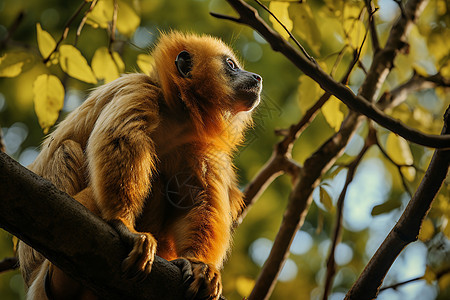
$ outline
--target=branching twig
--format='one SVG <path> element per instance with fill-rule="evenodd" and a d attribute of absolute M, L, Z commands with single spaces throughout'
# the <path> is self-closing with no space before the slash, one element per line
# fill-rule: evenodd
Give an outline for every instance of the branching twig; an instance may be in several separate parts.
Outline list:
<path fill-rule="evenodd" d="M 427 171 L 414 195 L 408 204 L 399 220 L 378 249 L 365 268 L 346 296 L 346 299 L 355 299 L 362 300 L 375 298 L 382 283 L 390 267 L 397 257 L 406 246 L 417 239 L 422 222 L 430 208 L 433 201 L 447 175 L 450 163 L 450 150 L 436 150 Z M 450 133 L 450 106 L 446 112 L 444 120 L 444 127 L 441 134 L 446 134 Z"/>
<path fill-rule="evenodd" d="M 240 224 L 250 208 L 256 201 L 261 193 L 264 191 L 269 184 L 284 172 L 289 173 L 293 178 L 293 182 L 298 177 L 300 170 L 299 165 L 291 160 L 291 151 L 294 143 L 303 131 L 312 121 L 318 113 L 320 109 L 331 96 L 330 93 L 325 92 L 312 107 L 307 110 L 305 114 L 298 123 L 291 125 L 284 135 L 284 139 L 275 145 L 274 150 L 271 157 L 268 161 L 262 168 L 254 179 L 248 185 L 244 192 L 245 209 L 242 212 L 238 224 Z M 356 51 L 354 54 L 354 58 L 341 80 L 341 83 L 346 84 L 355 65 L 359 59 L 360 52 Z"/>
<path fill-rule="evenodd" d="M 307 59 L 296 49 L 265 23 L 254 8 L 241 0 L 226 0 L 239 14 L 240 18 L 230 17 L 226 17 L 226 19 L 249 25 L 256 30 L 267 40 L 274 50 L 283 53 L 295 65 L 307 75 L 317 82 L 324 90 L 333 94 L 353 110 L 363 114 L 372 119 L 384 127 L 410 141 L 424 146 L 438 148 L 450 148 L 450 136 L 428 135 L 407 126 L 397 120 L 392 118 L 384 113 L 372 103 L 371 103 L 385 78 L 393 65 L 393 60 L 398 52 L 406 46 L 403 38 L 416 16 L 421 10 L 424 1 L 420 0 L 408 1 L 407 18 L 401 18 L 393 28 L 389 37 L 385 48 L 376 54 L 370 70 L 366 79 L 361 88 L 366 92 L 356 95 L 346 86 L 338 83 L 322 70 L 318 65 L 313 63 Z M 212 15 L 223 19 L 225 16 L 212 13 Z"/>
<path fill-rule="evenodd" d="M 407 284 L 411 283 L 416 281 L 425 279 L 425 275 L 417 277 L 411 279 L 384 287 L 380 288 L 380 292 L 381 292 L 388 289 L 396 289 L 401 286 Z M 436 275 L 436 279 L 438 280 L 443 276 L 449 273 L 450 273 L 450 268 L 447 268 L 443 270 L 438 272 Z"/>
<path fill-rule="evenodd" d="M 305 161 L 298 178 L 290 195 L 288 205 L 279 231 L 276 237 L 271 251 L 256 282 L 249 300 L 255 300 L 268 299 L 274 287 L 276 279 L 287 256 L 290 245 L 296 232 L 303 223 L 308 208 L 312 200 L 312 192 L 317 185 L 322 174 L 328 170 L 343 151 L 344 147 L 355 132 L 362 119 L 359 114 L 351 111 L 342 124 L 340 130 L 320 147 L 314 154 Z M 386 47 L 375 56 L 370 69 L 360 89 L 360 95 L 356 96 L 345 86 L 337 83 L 317 66 L 312 63 L 303 56 L 260 18 L 256 10 L 241 0 L 226 0 L 239 14 L 239 18 L 219 16 L 222 18 L 249 25 L 256 30 L 267 40 L 274 50 L 282 53 L 307 75 L 314 79 L 325 90 L 333 94 L 357 111 L 364 112 L 367 116 L 372 117 L 374 112 L 386 122 L 385 115 L 369 109 L 370 113 L 366 110 L 360 108 L 367 105 L 374 108 L 370 102 L 374 99 L 391 68 L 396 55 L 404 44 L 403 39 L 411 22 L 416 18 L 401 19 L 396 23 L 390 33 Z M 423 3 L 421 0 L 411 0 L 408 4 L 408 12 L 414 16 L 418 14 Z M 401 132 L 405 136 L 404 126 L 399 126 L 395 120 L 387 118 L 387 123 L 394 122 L 387 126 L 397 133 Z M 415 138 L 424 139 L 423 135 L 413 133 Z M 441 141 L 443 147 L 447 147 L 448 141 Z"/>
<path fill-rule="evenodd" d="M 93 0 L 88 10 L 86 10 L 82 19 L 77 29 L 74 45 L 77 45 L 78 40 L 81 34 L 81 32 L 87 20 L 88 16 L 88 14 L 92 12 L 98 1 L 99 0 Z"/>
<path fill-rule="evenodd" d="M 342 233 L 342 225 L 344 202 L 348 188 L 350 184 L 353 180 L 356 170 L 365 154 L 370 147 L 376 143 L 375 132 L 374 128 L 370 128 L 369 133 L 367 137 L 364 145 L 362 149 L 358 155 L 348 166 L 348 170 L 345 183 L 341 193 L 338 199 L 336 207 L 336 218 L 334 227 L 334 231 L 327 261 L 327 269 L 324 288 L 322 300 L 327 300 L 329 292 L 332 286 L 333 279 L 336 272 L 335 254 L 336 248 L 341 239 Z"/>
<path fill-rule="evenodd" d="M 17 269 L 19 266 L 19 262 L 17 258 L 15 257 L 10 257 L 6 258 L 1 261 L 0 262 L 0 273 Z"/>
<path fill-rule="evenodd" d="M 409 80 L 403 84 L 394 89 L 389 92 L 385 92 L 380 98 L 377 105 L 379 108 L 383 110 L 397 106 L 406 100 L 408 94 L 418 91 L 426 89 L 431 89 L 437 87 L 450 87 L 450 79 L 444 77 L 438 73 L 434 75 L 430 76 L 423 76 L 414 71 L 413 76 Z"/>
<path fill-rule="evenodd" d="M 63 41 L 67 38 L 70 27 L 72 23 L 80 13 L 88 2 L 87 0 L 83 0 L 83 1 L 75 12 L 69 19 L 66 23 L 62 34 L 60 38 L 56 44 L 55 47 L 45 59 L 44 57 L 43 63 L 46 64 L 50 59 L 53 54 L 57 51 L 58 51 L 59 47 Z"/>
<path fill-rule="evenodd" d="M 294 42 L 297 46 L 308 59 L 309 60 L 314 63 L 316 64 L 316 62 L 314 58 L 310 56 L 304 48 L 297 40 L 292 34 L 286 27 L 277 17 L 277 16 L 270 11 L 267 7 L 258 0 L 253 0 L 271 15 L 282 27 L 288 34 L 289 36 Z"/>
<path fill-rule="evenodd" d="M 380 46 L 377 32 L 374 17 L 374 15 L 377 10 L 377 9 L 373 7 L 373 4 L 371 0 L 365 0 L 365 4 L 369 15 L 369 25 L 371 36 L 372 45 L 374 53 L 378 52 L 380 50 Z"/>
<path fill-rule="evenodd" d="M 25 15 L 24 11 L 20 11 L 19 13 L 11 25 L 8 29 L 6 36 L 0 41 L 0 51 L 3 50 L 10 40 L 16 31 L 19 27 L 23 20 Z"/>
<path fill-rule="evenodd" d="M 385 158 L 389 160 L 390 163 L 394 165 L 397 169 L 402 182 L 402 184 L 405 190 L 408 194 L 410 198 L 412 197 L 412 193 L 406 181 L 406 179 L 402 172 L 402 168 L 405 167 L 415 167 L 412 165 L 405 165 L 399 164 L 395 162 L 381 145 L 377 138 L 376 144 L 378 148 Z"/>

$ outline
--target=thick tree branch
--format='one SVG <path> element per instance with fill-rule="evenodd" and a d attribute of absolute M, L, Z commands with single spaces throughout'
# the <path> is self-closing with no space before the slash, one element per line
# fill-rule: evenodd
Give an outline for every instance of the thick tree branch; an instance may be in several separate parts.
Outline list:
<path fill-rule="evenodd" d="M 182 299 L 183 293 L 181 272 L 177 267 L 161 258 L 156 256 L 152 271 L 149 276 L 144 282 L 138 283 L 123 279 L 121 275 L 121 263 L 130 250 L 124 244 L 115 230 L 98 217 L 89 212 L 86 208 L 58 189 L 49 182 L 23 167 L 4 153 L 0 153 L 0 226 L 27 243 L 40 252 L 56 265 L 106 299 Z"/>
<path fill-rule="evenodd" d="M 397 257 L 406 246 L 417 239 L 422 222 L 430 208 L 433 201 L 448 173 L 450 162 L 450 150 L 436 150 L 427 171 L 418 188 L 399 220 L 388 235 L 369 262 L 358 279 L 347 294 L 345 299 L 355 299 L 362 300 L 375 298 L 382 283 L 390 267 Z M 444 126 L 442 134 L 450 134 L 450 106 L 446 112 Z"/>
<path fill-rule="evenodd" d="M 376 54 L 367 78 L 361 89 L 367 92 L 356 95 L 346 86 L 337 82 L 316 64 L 303 56 L 300 52 L 284 39 L 266 23 L 258 14 L 257 10 L 248 4 L 241 0 L 226 0 L 239 14 L 240 18 L 229 17 L 227 19 L 248 25 L 260 33 L 268 42 L 274 51 L 280 52 L 286 56 L 291 62 L 307 75 L 317 82 L 324 90 L 334 95 L 353 110 L 365 115 L 384 127 L 410 141 L 420 145 L 436 148 L 450 148 L 450 135 L 442 136 L 425 134 L 403 124 L 399 121 L 390 117 L 384 113 L 372 103 L 381 84 L 393 66 L 393 60 L 398 52 L 405 48 L 405 44 L 404 38 L 412 23 L 420 12 L 427 1 L 419 0 L 413 0 L 409 1 L 405 8 L 407 13 L 406 18 L 399 18 L 399 20 L 393 28 L 385 48 Z M 217 17 L 217 14 L 211 14 Z"/>

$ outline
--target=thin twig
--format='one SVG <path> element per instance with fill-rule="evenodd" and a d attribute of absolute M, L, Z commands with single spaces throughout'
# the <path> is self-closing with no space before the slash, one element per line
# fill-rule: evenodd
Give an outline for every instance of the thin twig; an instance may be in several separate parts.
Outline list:
<path fill-rule="evenodd" d="M 424 2 L 420 0 L 413 0 L 408 8 L 408 18 L 403 19 L 399 19 L 392 29 L 387 42 L 386 47 L 375 56 L 370 69 L 366 78 L 360 89 L 360 93 L 356 95 L 346 86 L 338 83 L 322 70 L 318 65 L 313 63 L 307 59 L 295 48 L 271 28 L 258 14 L 256 9 L 241 0 L 226 0 L 240 14 L 240 18 L 228 18 L 231 20 L 239 20 L 239 23 L 244 23 L 249 25 L 261 34 L 269 43 L 275 51 L 281 52 L 295 65 L 307 75 L 317 82 L 326 91 L 334 95 L 349 107 L 349 108 L 370 118 L 384 127 L 412 142 L 424 146 L 445 149 L 450 149 L 450 135 L 431 135 L 423 133 L 402 123 L 386 114 L 372 103 L 376 97 L 380 87 L 380 83 L 385 80 L 385 77 L 393 66 L 393 60 L 399 52 L 405 45 L 403 37 L 407 30 L 411 25 L 416 16 L 421 10 Z"/>
<path fill-rule="evenodd" d="M 425 279 L 425 275 L 424 275 L 422 276 L 421 276 L 414 278 L 401 282 L 384 287 L 380 288 L 380 292 L 390 289 L 396 289 L 401 286 L 404 285 L 411 283 L 416 281 Z M 449 273 L 450 273 L 450 268 L 447 268 L 443 270 L 438 272 L 436 275 L 436 279 L 438 280 L 443 276 Z"/>
<path fill-rule="evenodd" d="M 376 144 L 379 149 L 385 158 L 387 158 L 391 164 L 393 164 L 397 169 L 402 182 L 402 184 L 405 190 L 408 194 L 410 198 L 412 197 L 412 193 L 406 181 L 406 179 L 402 172 L 402 168 L 405 167 L 414 167 L 414 165 L 401 165 L 396 163 L 390 156 L 386 151 L 381 145 L 377 138 Z"/>
<path fill-rule="evenodd" d="M 316 62 L 314 58 L 308 54 L 306 50 L 297 40 L 292 34 L 281 21 L 277 18 L 275 14 L 268 9 L 267 6 L 266 6 L 258 0 L 253 0 L 271 15 L 282 27 L 288 34 L 289 36 L 294 42 L 297 46 L 308 59 L 312 62 L 316 64 Z"/>
<path fill-rule="evenodd" d="M 82 19 L 77 29 L 74 45 L 77 45 L 78 40 L 81 34 L 81 32 L 87 20 L 88 16 L 88 14 L 92 12 L 98 1 L 99 0 L 93 0 L 88 10 L 86 10 Z"/>
<path fill-rule="evenodd" d="M 368 18 L 369 22 L 369 26 L 371 35 L 372 45 L 374 53 L 378 52 L 380 50 L 380 46 L 377 32 L 376 27 L 374 16 L 375 12 L 379 9 L 373 7 L 373 4 L 371 0 L 365 0 L 365 4 L 368 12 L 369 17 Z"/>
<path fill-rule="evenodd" d="M 342 225 L 344 202 L 349 185 L 353 181 L 356 170 L 365 154 L 370 147 L 375 144 L 376 140 L 374 137 L 375 131 L 372 127 L 365 142 L 364 146 L 356 158 L 348 165 L 348 169 L 344 186 L 341 192 L 337 202 L 336 209 L 336 216 L 334 228 L 334 231 L 327 261 L 327 269 L 325 282 L 324 287 L 323 295 L 322 299 L 325 300 L 327 299 L 332 286 L 334 276 L 336 272 L 335 253 L 337 245 L 340 243 L 342 234 Z"/>
<path fill-rule="evenodd" d="M 58 50 L 61 44 L 67 37 L 70 27 L 72 23 L 83 9 L 86 4 L 89 3 L 87 0 L 83 0 L 83 1 L 75 12 L 69 19 L 66 23 L 64 27 L 63 33 L 58 41 L 55 46 L 55 47 L 50 53 L 43 61 L 44 65 L 45 64 L 49 61 L 51 56 Z"/>
<path fill-rule="evenodd" d="M 114 0 L 114 6 L 112 20 L 110 30 L 110 36 L 108 48 L 110 54 L 112 54 L 112 47 L 115 41 L 116 28 L 118 12 L 118 1 L 116 0 Z"/>
<path fill-rule="evenodd" d="M 20 11 L 19 13 L 11 25 L 8 29 L 6 36 L 0 41 L 0 51 L 4 49 L 12 37 L 19 27 L 23 20 L 25 15 L 24 11 Z"/>
<path fill-rule="evenodd" d="M 400 218 L 376 252 L 370 260 L 357 280 L 347 294 L 345 300 L 356 299 L 360 300 L 369 299 L 373 299 L 377 296 L 379 287 L 382 285 L 384 278 L 392 264 L 404 248 L 412 242 L 417 240 L 421 225 L 431 207 L 432 203 L 447 175 L 450 164 L 450 150 L 439 150 L 438 148 L 435 152 L 425 175 L 422 180 L 418 188 L 408 204 Z M 450 133 L 450 105 L 445 114 L 442 134 L 446 134 Z"/>

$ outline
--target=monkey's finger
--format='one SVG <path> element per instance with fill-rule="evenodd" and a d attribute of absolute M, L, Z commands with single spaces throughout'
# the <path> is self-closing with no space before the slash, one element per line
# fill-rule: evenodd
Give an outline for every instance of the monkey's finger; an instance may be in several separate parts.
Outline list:
<path fill-rule="evenodd" d="M 190 280 L 191 282 L 193 275 L 193 269 L 191 264 L 187 259 L 181 258 L 176 259 L 171 261 L 173 263 L 181 270 L 182 274 L 183 283 L 185 284 L 189 283 Z"/>

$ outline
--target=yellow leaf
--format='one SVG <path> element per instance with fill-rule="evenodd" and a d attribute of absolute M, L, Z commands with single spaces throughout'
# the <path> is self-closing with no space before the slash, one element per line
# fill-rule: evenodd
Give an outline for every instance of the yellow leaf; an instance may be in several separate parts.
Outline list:
<path fill-rule="evenodd" d="M 418 238 L 422 241 L 425 242 L 429 241 L 433 236 L 435 231 L 433 223 L 429 218 L 426 218 L 423 222 L 421 226 Z"/>
<path fill-rule="evenodd" d="M 302 39 L 318 54 L 320 49 L 322 40 L 320 31 L 316 23 L 315 18 L 308 3 L 306 2 L 299 3 L 295 2 L 297 3 L 292 3 L 289 7 L 289 14 L 292 18 L 293 24 L 293 29 L 296 34 Z"/>
<path fill-rule="evenodd" d="M 269 9 L 287 29 L 289 31 L 291 31 L 293 27 L 293 21 L 290 19 L 288 10 L 290 3 L 288 2 L 273 2 L 275 1 L 269 3 Z M 271 16 L 270 15 L 269 19 L 273 26 L 274 30 L 275 30 L 285 39 L 289 39 L 289 35 L 283 27 Z"/>
<path fill-rule="evenodd" d="M 413 163 L 413 157 L 409 146 L 407 142 L 402 138 L 398 136 L 394 133 L 390 132 L 386 144 L 386 151 L 395 163 L 399 165 L 409 165 Z M 400 170 L 405 178 L 410 181 L 413 181 L 416 173 L 414 168 L 410 167 L 406 168 L 404 167 Z"/>
<path fill-rule="evenodd" d="M 92 68 L 97 78 L 100 80 L 104 79 L 106 83 L 114 80 L 119 77 L 120 73 L 124 71 L 124 64 L 120 56 L 117 52 L 110 53 L 106 47 L 102 47 L 97 49 L 93 57 L 92 62 Z"/>
<path fill-rule="evenodd" d="M 131 36 L 140 24 L 140 18 L 130 5 L 127 2 L 118 0 L 117 23 L 117 30 L 123 34 L 127 36 Z M 105 29 L 109 27 L 109 24 L 112 24 L 113 19 L 114 7 L 114 0 L 99 0 L 97 4 L 89 15 L 87 22 L 89 24 L 95 28 L 99 27 Z"/>
<path fill-rule="evenodd" d="M 0 58 L 0 77 L 15 77 L 22 73 L 24 66 L 31 64 L 33 61 L 33 56 L 26 52 L 11 52 L 6 54 Z"/>
<path fill-rule="evenodd" d="M 243 276 L 238 276 L 236 279 L 236 289 L 239 294 L 241 297 L 245 297 L 249 296 L 253 288 L 255 283 L 253 279 Z"/>
<path fill-rule="evenodd" d="M 96 84 L 97 81 L 93 73 L 86 60 L 78 49 L 71 45 L 62 45 L 59 50 L 60 56 L 60 64 L 64 72 L 65 72 L 72 77 L 80 80 L 86 82 Z"/>
<path fill-rule="evenodd" d="M 302 74 L 299 78 L 299 86 L 298 90 L 299 98 L 299 105 L 302 113 L 304 113 L 318 100 L 318 96 L 320 91 L 320 88 L 318 84 L 312 79 L 308 76 Z"/>
<path fill-rule="evenodd" d="M 344 118 L 344 114 L 340 109 L 340 102 L 336 97 L 332 96 L 331 96 L 329 100 L 322 106 L 321 110 L 328 124 L 337 132 L 339 129 Z"/>
<path fill-rule="evenodd" d="M 413 164 L 413 158 L 408 143 L 401 137 L 390 131 L 386 144 L 386 150 L 395 163 L 402 165 L 403 164 Z"/>
<path fill-rule="evenodd" d="M 34 101 L 35 110 L 41 127 L 46 135 L 50 127 L 54 125 L 58 118 L 60 110 L 63 108 L 64 98 L 64 88 L 60 80 L 55 75 L 42 74 L 37 77 L 33 85 Z"/>
<path fill-rule="evenodd" d="M 36 23 L 37 35 L 37 39 L 39 50 L 43 58 L 46 59 L 55 48 L 56 46 L 56 42 L 52 36 L 46 31 L 42 29 L 40 23 Z"/>
<path fill-rule="evenodd" d="M 153 57 L 147 54 L 139 54 L 137 58 L 137 64 L 142 72 L 148 75 L 149 75 L 154 63 L 154 61 Z"/>
<path fill-rule="evenodd" d="M 426 281 L 428 284 L 432 284 L 435 279 L 436 281 L 436 274 L 427 264 L 426 268 L 424 276 L 423 276 Z"/>
<path fill-rule="evenodd" d="M 95 28 L 100 27 L 105 29 L 108 28 L 109 24 L 112 20 L 113 14 L 113 1 L 111 0 L 99 0 L 92 11 L 88 14 L 87 23 L 94 27 Z"/>
<path fill-rule="evenodd" d="M 140 18 L 128 3 L 124 1 L 118 1 L 118 11 L 117 28 L 119 32 L 129 37 L 131 37 L 140 24 Z"/>
<path fill-rule="evenodd" d="M 332 200 L 329 194 L 326 190 L 326 189 L 321 186 L 320 187 L 320 202 L 323 204 L 327 211 L 331 212 L 332 210 L 333 212 L 333 205 Z"/>

